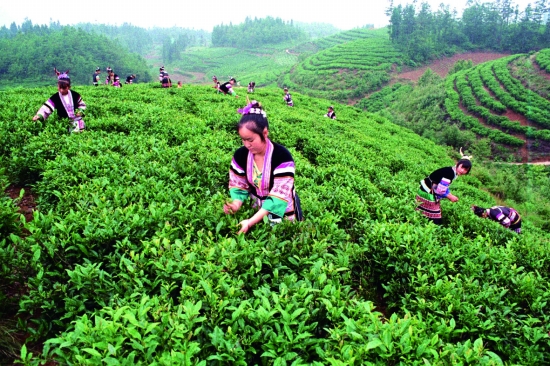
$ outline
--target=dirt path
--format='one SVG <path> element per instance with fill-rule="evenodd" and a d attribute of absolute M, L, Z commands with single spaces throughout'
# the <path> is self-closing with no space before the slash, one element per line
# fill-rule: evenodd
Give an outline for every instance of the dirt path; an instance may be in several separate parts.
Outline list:
<path fill-rule="evenodd" d="M 196 83 L 198 81 L 202 82 L 206 82 L 205 73 L 195 72 L 186 72 L 182 73 L 182 72 L 178 70 L 174 70 L 173 74 L 169 76 L 172 78 L 173 86 L 174 86 L 180 81 L 184 84 Z"/>
<path fill-rule="evenodd" d="M 550 73 L 546 72 L 545 70 L 541 69 L 534 56 L 534 54 L 531 58 L 533 66 L 535 69 L 538 75 L 542 76 L 543 77 L 547 80 L 550 81 Z"/>
<path fill-rule="evenodd" d="M 504 57 L 510 55 L 505 53 L 485 52 L 467 52 L 469 53 L 456 54 L 450 57 L 445 57 L 432 62 L 428 65 L 417 69 L 404 68 L 404 71 L 395 75 L 394 78 L 411 80 L 415 82 L 423 75 L 428 68 L 429 68 L 440 76 L 445 77 L 456 62 L 460 60 L 472 60 L 474 65 L 488 61 Z"/>

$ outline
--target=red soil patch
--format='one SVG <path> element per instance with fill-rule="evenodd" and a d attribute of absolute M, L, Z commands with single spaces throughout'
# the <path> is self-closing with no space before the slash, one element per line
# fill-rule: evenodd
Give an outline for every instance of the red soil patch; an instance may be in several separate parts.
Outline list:
<path fill-rule="evenodd" d="M 526 143 L 517 149 L 517 153 L 521 160 L 520 164 L 527 163 L 545 165 L 550 165 L 549 157 L 550 149 L 550 142 L 544 140 L 536 141 L 528 138 L 523 134 L 513 132 L 509 132 L 508 134 L 525 141 Z M 513 121 L 517 121 L 522 125 L 527 126 L 531 126 L 531 125 L 526 117 L 511 110 L 509 109 L 502 115 Z M 484 126 L 491 129 L 498 129 L 497 127 L 487 124 L 483 118 L 469 112 L 465 106 L 460 101 L 459 107 L 464 113 L 477 119 Z"/>
<path fill-rule="evenodd" d="M 534 68 L 538 74 L 539 75 L 543 77 L 547 80 L 550 81 L 550 73 L 549 73 L 542 69 L 540 67 L 536 61 L 534 59 L 532 63 Z"/>
<path fill-rule="evenodd" d="M 502 115 L 506 117 L 511 121 L 515 121 L 519 122 L 522 126 L 536 127 L 537 126 L 533 126 L 525 116 L 514 111 L 508 108 L 507 108 L 506 112 L 502 114 Z"/>
<path fill-rule="evenodd" d="M 23 196 L 19 202 L 18 200 L 19 213 L 23 214 L 27 222 L 32 221 L 33 217 L 33 213 L 36 208 L 35 197 L 30 187 L 20 187 L 13 185 L 7 188 L 5 192 L 11 199 L 19 199 L 20 193 L 23 188 L 25 192 Z"/>
<path fill-rule="evenodd" d="M 181 81 L 184 84 L 188 84 L 200 82 L 204 82 L 208 79 L 205 78 L 206 74 L 205 73 L 195 72 L 188 72 L 182 73 L 179 71 L 174 71 L 170 76 L 170 77 L 172 81 L 172 87 L 176 87 L 177 82 Z"/>
<path fill-rule="evenodd" d="M 456 54 L 450 57 L 445 57 L 432 62 L 428 65 L 417 69 L 403 68 L 404 71 L 394 76 L 394 79 L 404 79 L 411 80 L 415 82 L 423 75 L 428 68 L 429 68 L 440 76 L 445 77 L 456 62 L 460 60 L 472 60 L 474 65 L 504 57 L 510 55 L 505 53 L 483 52 L 467 52 L 469 53 Z"/>

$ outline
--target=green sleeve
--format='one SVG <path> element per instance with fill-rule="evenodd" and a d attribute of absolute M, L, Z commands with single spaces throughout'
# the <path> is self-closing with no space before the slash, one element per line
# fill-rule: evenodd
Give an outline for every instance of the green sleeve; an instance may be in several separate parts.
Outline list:
<path fill-rule="evenodd" d="M 285 212 L 288 205 L 288 203 L 284 200 L 274 197 L 270 196 L 262 203 L 262 208 L 278 216 L 283 217 Z"/>
<path fill-rule="evenodd" d="M 249 196 L 249 195 L 248 191 L 242 189 L 236 188 L 231 188 L 230 191 L 230 197 L 234 200 L 236 199 L 241 201 L 244 202 L 246 201 Z"/>

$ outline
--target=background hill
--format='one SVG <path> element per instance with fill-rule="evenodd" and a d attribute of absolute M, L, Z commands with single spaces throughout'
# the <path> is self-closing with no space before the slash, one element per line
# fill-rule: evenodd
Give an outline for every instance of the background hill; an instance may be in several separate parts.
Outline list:
<path fill-rule="evenodd" d="M 35 195 L 38 206 L 30 221 L 18 223 L 11 200 L 2 200 L 2 319 L 12 319 L 17 310 L 29 324 L 15 340 L 30 335 L 23 357 L 31 364 L 53 357 L 57 362 L 149 362 L 159 361 L 203 363 L 218 359 L 239 363 L 290 362 L 408 362 L 434 362 L 544 363 L 550 350 L 544 301 L 549 282 L 550 234 L 525 215 L 524 234 L 519 236 L 493 222 L 473 216 L 470 204 L 490 205 L 496 202 L 483 188 L 503 182 L 476 163 L 472 174 L 453 182 L 453 191 L 461 200 L 455 204 L 444 202 L 445 224 L 439 228 L 427 223 L 415 212 L 414 196 L 420 179 L 438 167 L 453 164 L 445 149 L 378 115 L 337 104 L 338 121 L 323 118 L 328 101 L 295 94 L 296 108 L 286 108 L 277 88 L 262 88 L 253 96 L 264 103 L 270 122 L 270 136 L 290 149 L 297 163 L 297 184 L 307 221 L 271 227 L 262 223 L 244 238 L 235 236 L 236 222 L 252 212 L 249 208 L 235 217 L 224 216 L 221 207 L 227 195 L 227 172 L 232 153 L 241 143 L 234 129 L 243 100 L 221 96 L 206 85 L 167 90 L 150 84 L 119 88 L 79 86 L 87 104 L 87 132 L 67 136 L 64 121 L 31 122 L 30 118 L 54 88 L 16 89 L 0 93 L 3 117 L 0 124 L 4 182 L 17 182 Z M 526 199 L 534 207 L 549 199 L 548 170 L 523 168 L 533 186 Z M 508 186 L 525 182 L 511 174 Z M 42 357 L 35 354 L 46 339 Z"/>
<path fill-rule="evenodd" d="M 118 44 L 100 35 L 94 35 L 68 26 L 58 30 L 48 28 L 34 27 L 25 32 L 21 32 L 12 37 L 0 38 L 0 48 L 2 52 L 0 56 L 0 87 L 28 85 L 52 85 L 55 81 L 54 66 L 62 71 L 71 70 L 70 74 L 72 82 L 78 84 L 92 84 L 92 75 L 97 67 L 100 67 L 105 75 L 105 68 L 110 65 L 118 75 L 123 78 L 134 73 L 140 82 L 148 82 L 152 80 L 149 68 L 143 58 L 129 52 Z"/>

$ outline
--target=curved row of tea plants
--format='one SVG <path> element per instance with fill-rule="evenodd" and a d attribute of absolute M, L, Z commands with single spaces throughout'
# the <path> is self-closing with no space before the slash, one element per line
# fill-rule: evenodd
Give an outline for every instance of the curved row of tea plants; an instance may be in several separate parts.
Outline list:
<path fill-rule="evenodd" d="M 536 57 L 536 61 L 540 68 L 544 70 L 549 73 L 550 73 L 550 48 L 549 48 L 541 50 L 537 53 Z"/>
<path fill-rule="evenodd" d="M 496 76 L 500 82 L 513 97 L 517 100 L 529 104 L 531 108 L 535 108 L 539 109 L 543 112 L 550 113 L 550 102 L 536 93 L 526 87 L 517 79 L 513 78 L 508 67 L 513 62 L 523 55 L 515 55 L 512 57 L 508 57 L 497 60 L 495 60 L 493 68 Z"/>
<path fill-rule="evenodd" d="M 387 34 L 382 33 L 378 30 L 358 30 L 355 34 L 362 35 L 362 38 L 340 43 L 309 56 L 292 68 L 290 74 L 283 74 L 278 81 L 278 85 L 289 87 L 297 91 L 311 95 L 339 101 L 346 101 L 351 98 L 356 98 L 381 87 L 390 80 L 390 72 L 395 64 L 402 64 L 401 55 L 387 38 Z"/>
<path fill-rule="evenodd" d="M 507 110 L 506 106 L 496 99 L 492 97 L 490 93 L 485 89 L 483 82 L 480 75 L 480 71 L 481 67 L 477 66 L 469 70 L 465 74 L 472 89 L 473 94 L 478 101 L 484 106 L 494 112 L 499 113 L 503 113 Z"/>
<path fill-rule="evenodd" d="M 327 49 L 338 45 L 357 40 L 366 38 L 375 37 L 387 36 L 387 28 L 373 29 L 358 28 L 338 33 L 327 37 L 320 38 L 308 43 L 300 45 L 293 49 L 301 53 L 303 49 L 312 49 L 307 45 L 312 45 L 316 52 L 320 50 Z"/>
<path fill-rule="evenodd" d="M 502 67 L 502 65 L 495 66 L 493 61 L 488 63 L 484 63 L 480 68 L 480 75 L 484 83 L 495 95 L 502 104 L 514 111 L 523 115 L 531 121 L 543 127 L 550 128 L 550 113 L 547 111 L 533 106 L 529 103 L 518 100 L 511 94 L 504 89 L 496 78 L 494 69 Z"/>
<path fill-rule="evenodd" d="M 490 110 L 482 106 L 478 105 L 473 90 L 466 77 L 472 75 L 479 75 L 475 69 L 464 72 L 457 73 L 455 80 L 457 89 L 463 105 L 473 114 L 484 119 L 486 123 L 502 128 L 507 132 L 511 131 L 525 134 L 528 138 L 541 138 L 539 139 L 550 141 L 550 130 L 541 130 L 526 126 L 522 126 L 518 121 L 511 121 L 506 117 L 493 114 Z M 489 95 L 486 91 L 483 95 Z"/>
<path fill-rule="evenodd" d="M 237 223 L 254 212 L 250 207 L 234 216 L 225 216 L 221 208 L 227 196 L 228 169 L 233 151 L 242 144 L 234 129 L 243 100 L 216 94 L 207 86 L 185 86 L 180 89 L 164 90 L 155 84 L 112 88 L 78 87 L 88 105 L 86 133 L 66 135 L 64 121 L 31 122 L 32 115 L 55 88 L 10 91 L 0 94 L 4 118 L 0 119 L 1 161 L 12 182 L 31 184 L 40 204 L 32 221 L 24 223 L 25 237 L 13 229 L 0 239 L 3 250 L 12 249 L 19 254 L 2 263 L 26 279 L 26 294 L 18 299 L 21 319 L 29 319 L 27 343 L 46 340 L 42 355 L 30 354 L 27 346 L 21 350 L 22 361 L 31 364 L 52 359 L 61 364 L 206 364 L 214 362 L 237 364 L 417 364 L 424 363 L 545 364 L 550 353 L 549 316 L 544 308 L 550 285 L 550 236 L 526 220 L 520 236 L 493 222 L 475 217 L 468 206 L 494 204 L 476 173 L 459 178 L 452 189 L 461 199 L 456 204 L 444 203 L 445 221 L 441 228 L 428 223 L 415 210 L 414 196 L 420 179 L 438 167 L 452 164 L 444 149 L 379 116 L 341 105 L 336 106 L 339 120 L 324 119 L 327 101 L 294 94 L 296 108 L 285 107 L 278 89 L 260 88 L 253 96 L 264 104 L 270 121 L 270 138 L 287 146 L 297 162 L 296 184 L 306 217 L 304 223 L 259 224 L 245 236 L 236 236 Z M 7 274 L 0 282 L 14 284 Z"/>
<path fill-rule="evenodd" d="M 478 119 L 463 112 L 460 108 L 460 94 L 455 89 L 455 81 L 459 75 L 463 75 L 462 71 L 447 78 L 445 82 L 445 88 L 447 96 L 445 100 L 445 107 L 452 120 L 459 121 L 468 129 L 479 135 L 488 137 L 495 142 L 515 146 L 520 146 L 524 144 L 524 141 L 501 131 L 497 129 L 493 129 L 486 127 L 480 123 Z"/>

